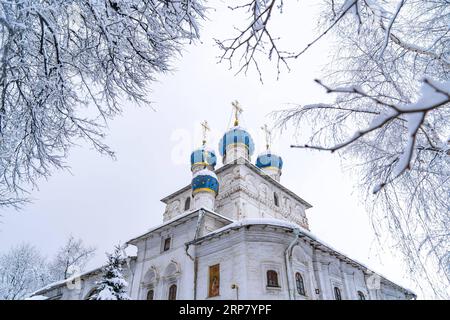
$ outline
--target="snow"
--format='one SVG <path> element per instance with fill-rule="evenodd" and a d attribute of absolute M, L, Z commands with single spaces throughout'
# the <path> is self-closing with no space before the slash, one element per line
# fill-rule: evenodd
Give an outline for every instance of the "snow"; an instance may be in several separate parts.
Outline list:
<path fill-rule="evenodd" d="M 258 154 L 258 158 L 259 157 L 270 155 L 274 155 L 270 150 L 266 150 Z"/>
<path fill-rule="evenodd" d="M 49 298 L 43 295 L 34 295 L 36 296 L 32 296 L 28 298 L 23 299 L 25 300 L 48 300 Z"/>
<path fill-rule="evenodd" d="M 235 221 L 231 219 L 215 212 L 214 212 L 202 207 L 203 208 L 193 209 L 185 213 L 178 215 L 167 221 L 163 223 L 153 227 L 149 229 L 145 233 L 133 238 L 126 243 L 131 243 L 131 241 L 135 240 L 156 230 L 171 224 L 172 223 L 176 221 L 192 214 L 201 210 L 207 211 L 208 212 L 223 219 L 231 222 Z"/>
<path fill-rule="evenodd" d="M 449 101 L 450 93 L 450 80 L 443 82 L 436 81 L 429 78 L 424 78 L 420 91 L 420 95 L 416 102 L 399 106 L 398 108 L 401 112 L 405 112 L 405 118 L 407 122 L 408 134 L 408 139 L 406 145 L 395 166 L 392 172 L 393 176 L 396 177 L 403 173 L 408 168 L 413 156 L 415 144 L 415 137 L 426 116 L 426 112 L 434 107 Z M 410 112 L 416 110 L 419 112 Z"/>
<path fill-rule="evenodd" d="M 107 287 L 100 291 L 97 296 L 97 300 L 118 300 L 116 296 L 113 293 L 109 287 Z"/>
<path fill-rule="evenodd" d="M 103 275 L 101 280 L 97 282 L 99 292 L 93 296 L 93 299 L 98 300 L 130 300 L 127 291 L 128 284 L 124 277 L 122 273 L 122 266 L 125 265 L 125 258 L 123 254 L 122 246 L 116 246 L 113 254 L 107 254 L 108 259 L 108 263 L 103 269 Z"/>
<path fill-rule="evenodd" d="M 243 127 L 238 125 L 236 126 L 234 126 L 230 128 L 227 132 L 228 133 L 233 131 L 234 130 L 240 130 L 245 131 L 247 130 Z"/>
<path fill-rule="evenodd" d="M 421 86 L 420 91 L 419 97 L 417 101 L 413 103 L 397 106 L 400 111 L 410 112 L 416 110 L 423 110 L 432 106 L 441 104 L 449 100 L 450 90 L 450 80 L 442 82 L 434 80 L 430 78 L 424 78 Z"/>
<path fill-rule="evenodd" d="M 375 117 L 374 118 L 371 122 L 369 126 L 369 128 L 375 128 L 380 126 L 384 123 L 385 123 L 387 119 L 391 118 L 397 114 L 398 114 L 397 112 L 391 109 L 389 111 L 381 113 Z"/>
<path fill-rule="evenodd" d="M 97 271 L 100 271 L 102 267 L 98 267 L 88 271 L 78 274 L 72 276 L 67 279 L 53 282 L 35 291 L 32 295 L 36 294 L 40 292 L 48 290 L 55 287 L 63 285 L 67 283 L 73 283 L 76 279 Z"/>
<path fill-rule="evenodd" d="M 196 172 L 193 176 L 193 178 L 194 178 L 198 176 L 210 176 L 218 180 L 218 178 L 216 174 L 215 173 L 208 169 L 203 169 L 201 170 Z"/>
<path fill-rule="evenodd" d="M 202 151 L 207 151 L 207 152 L 215 154 L 215 150 L 213 148 L 206 146 L 201 146 L 203 147 L 194 150 L 193 153 L 195 152 Z"/>
<path fill-rule="evenodd" d="M 242 220 L 236 221 L 223 227 L 209 233 L 204 237 L 208 237 L 227 230 L 233 228 L 237 228 L 249 225 L 271 225 L 288 228 L 295 229 L 299 229 L 303 232 L 309 233 L 310 232 L 294 223 L 284 220 L 277 219 L 273 218 L 248 218 Z"/>

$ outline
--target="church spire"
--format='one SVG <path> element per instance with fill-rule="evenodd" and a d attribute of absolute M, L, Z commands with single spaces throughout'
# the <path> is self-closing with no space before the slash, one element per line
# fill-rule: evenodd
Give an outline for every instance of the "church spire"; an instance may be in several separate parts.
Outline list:
<path fill-rule="evenodd" d="M 234 126 L 227 131 L 222 138 L 219 143 L 219 151 L 223 158 L 223 163 L 226 164 L 230 163 L 235 162 L 240 158 L 242 158 L 250 161 L 250 158 L 254 150 L 254 144 L 252 139 L 249 133 L 241 127 L 239 125 L 240 115 L 243 111 L 243 109 L 237 100 L 236 100 L 231 103 L 233 108 L 234 118 Z"/>
<path fill-rule="evenodd" d="M 256 166 L 262 170 L 263 172 L 277 181 L 279 181 L 282 172 L 283 162 L 282 158 L 279 156 L 274 154 L 270 151 L 272 140 L 272 135 L 271 131 L 266 124 L 260 128 L 264 131 L 266 143 L 266 150 L 257 157 Z"/>
<path fill-rule="evenodd" d="M 242 108 L 237 100 L 236 100 L 231 103 L 233 107 L 234 115 L 235 119 L 234 122 L 234 126 L 238 126 L 239 124 L 239 115 L 243 112 L 243 108 Z"/>
<path fill-rule="evenodd" d="M 267 124 L 263 124 L 265 125 L 260 128 L 264 131 L 266 143 L 266 150 L 270 150 L 270 149 L 272 134 L 271 130 L 269 129 Z"/>
<path fill-rule="evenodd" d="M 206 146 L 207 138 L 207 132 L 210 131 L 210 128 L 207 121 L 206 120 L 201 123 L 202 129 L 202 133 L 203 137 L 202 144 L 204 146 Z"/>
<path fill-rule="evenodd" d="M 191 171 L 194 173 L 203 169 L 207 168 L 213 172 L 215 166 L 217 162 L 217 158 L 214 151 L 208 148 L 207 147 L 207 132 L 211 130 L 206 120 L 201 123 L 202 131 L 202 146 L 198 149 L 194 150 L 191 154 Z"/>

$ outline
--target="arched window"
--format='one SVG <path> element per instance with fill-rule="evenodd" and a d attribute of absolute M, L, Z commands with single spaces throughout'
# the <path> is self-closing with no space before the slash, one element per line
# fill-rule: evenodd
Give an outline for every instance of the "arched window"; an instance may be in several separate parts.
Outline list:
<path fill-rule="evenodd" d="M 279 207 L 277 206 L 279 206 L 279 200 L 278 196 L 274 191 L 274 202 L 275 206 Z"/>
<path fill-rule="evenodd" d="M 279 287 L 278 279 L 278 275 L 276 271 L 272 270 L 268 270 L 267 273 L 267 286 L 270 287 Z"/>
<path fill-rule="evenodd" d="M 360 291 L 356 292 L 358 293 L 359 300 L 366 300 L 365 295 Z"/>
<path fill-rule="evenodd" d="M 185 203 L 184 210 L 187 211 L 190 209 L 191 203 L 191 199 L 189 196 L 187 199 L 186 197 Z"/>
<path fill-rule="evenodd" d="M 338 287 L 334 287 L 334 290 L 335 300 L 342 300 L 341 293 L 340 289 Z"/>
<path fill-rule="evenodd" d="M 298 294 L 305 296 L 307 296 L 306 295 L 303 278 L 302 278 L 301 274 L 297 272 L 295 275 L 295 278 L 297 290 Z"/>
<path fill-rule="evenodd" d="M 155 290 L 151 289 L 147 292 L 147 300 L 154 300 L 154 291 Z"/>
<path fill-rule="evenodd" d="M 169 287 L 168 300 L 176 300 L 177 289 L 177 285 L 175 284 L 174 284 Z"/>

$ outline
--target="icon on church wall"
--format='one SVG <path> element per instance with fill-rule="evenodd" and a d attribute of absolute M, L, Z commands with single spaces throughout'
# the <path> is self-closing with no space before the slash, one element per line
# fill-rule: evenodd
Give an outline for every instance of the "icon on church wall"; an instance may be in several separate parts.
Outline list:
<path fill-rule="evenodd" d="M 218 264 L 211 266 L 209 268 L 209 297 L 212 297 L 219 296 L 220 282 L 220 266 L 221 265 Z"/>

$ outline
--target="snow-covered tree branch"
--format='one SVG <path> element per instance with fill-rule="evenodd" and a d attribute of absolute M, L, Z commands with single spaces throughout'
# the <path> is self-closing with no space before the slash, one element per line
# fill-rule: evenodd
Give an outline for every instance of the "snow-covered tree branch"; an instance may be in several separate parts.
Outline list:
<path fill-rule="evenodd" d="M 53 282 L 54 281 L 64 280 L 69 278 L 75 274 L 84 271 L 84 268 L 89 260 L 93 257 L 96 249 L 93 247 L 88 247 L 84 245 L 82 239 L 77 239 L 71 235 L 67 241 L 65 245 L 60 248 L 55 257 L 49 267 Z"/>
<path fill-rule="evenodd" d="M 17 196 L 27 191 L 29 184 L 34 184 L 38 178 L 49 176 L 54 168 L 65 168 L 64 160 L 70 147 L 80 138 L 87 140 L 100 152 L 113 156 L 113 152 L 102 141 L 107 120 L 121 112 L 121 101 L 126 99 L 139 103 L 149 103 L 149 98 L 146 90 L 157 74 L 170 70 L 170 59 L 180 51 L 182 45 L 196 40 L 199 35 L 198 20 L 203 19 L 205 10 L 201 0 L 47 0 L 43 1 L 27 0 L 10 1 L 0 0 L 0 205 L 13 205 L 22 200 Z"/>

